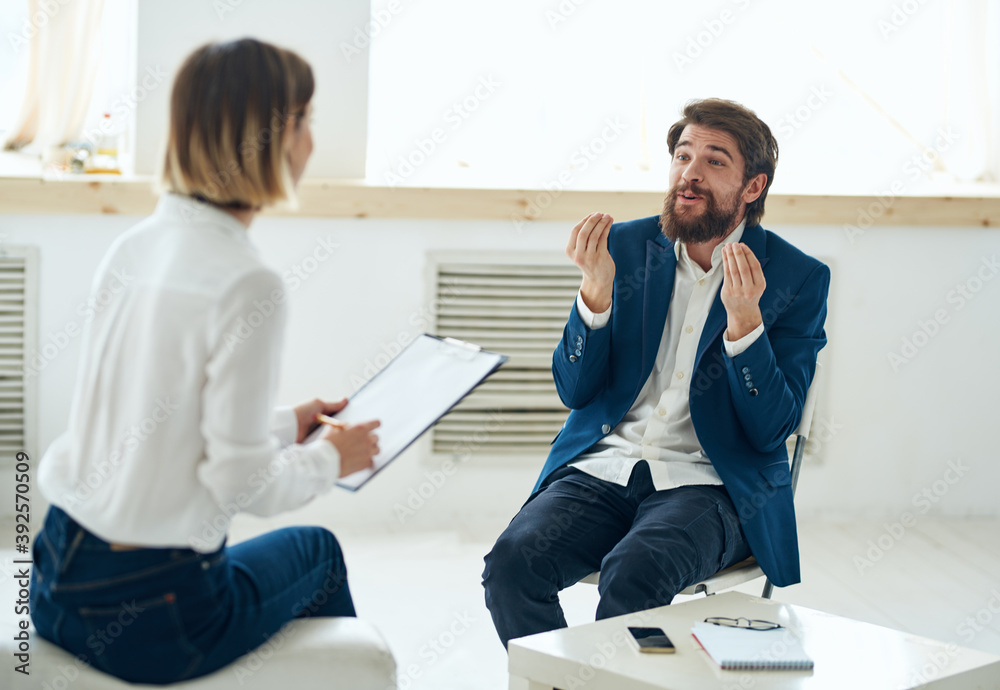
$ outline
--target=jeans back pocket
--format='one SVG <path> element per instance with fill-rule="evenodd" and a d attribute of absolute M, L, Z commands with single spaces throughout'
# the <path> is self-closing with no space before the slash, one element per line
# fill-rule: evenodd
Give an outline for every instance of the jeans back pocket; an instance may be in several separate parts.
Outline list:
<path fill-rule="evenodd" d="M 202 654 L 188 641 L 174 592 L 168 592 L 160 596 L 138 600 L 123 601 L 116 606 L 78 608 L 78 615 L 87 635 L 80 649 L 70 651 L 85 655 L 93 666 L 126 681 L 145 683 L 169 683 L 184 680 L 195 672 L 202 659 Z"/>

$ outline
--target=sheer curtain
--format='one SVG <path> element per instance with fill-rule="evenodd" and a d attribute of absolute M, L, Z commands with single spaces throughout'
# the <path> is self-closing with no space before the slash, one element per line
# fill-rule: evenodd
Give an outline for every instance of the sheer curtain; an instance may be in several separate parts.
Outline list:
<path fill-rule="evenodd" d="M 104 0 L 75 0 L 71 3 L 42 3 L 38 0 L 27 0 L 27 37 L 21 33 L 29 42 L 28 76 L 25 97 L 18 116 L 4 144 L 4 149 L 19 149 L 34 141 L 44 151 L 81 137 L 100 64 L 100 30 Z"/>

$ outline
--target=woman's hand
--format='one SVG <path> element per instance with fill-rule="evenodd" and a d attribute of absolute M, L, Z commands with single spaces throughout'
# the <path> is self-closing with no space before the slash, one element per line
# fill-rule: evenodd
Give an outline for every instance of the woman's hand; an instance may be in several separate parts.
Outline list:
<path fill-rule="evenodd" d="M 373 459 L 380 451 L 378 444 L 378 436 L 371 432 L 380 425 L 380 421 L 375 420 L 351 426 L 343 429 L 326 426 L 321 438 L 330 442 L 336 447 L 340 455 L 340 477 L 344 477 L 355 472 L 373 467 Z"/>
<path fill-rule="evenodd" d="M 298 428 L 296 443 L 300 443 L 317 427 L 316 414 L 333 415 L 345 408 L 348 402 L 346 398 L 336 402 L 326 402 L 317 398 L 293 407 L 297 418 Z"/>

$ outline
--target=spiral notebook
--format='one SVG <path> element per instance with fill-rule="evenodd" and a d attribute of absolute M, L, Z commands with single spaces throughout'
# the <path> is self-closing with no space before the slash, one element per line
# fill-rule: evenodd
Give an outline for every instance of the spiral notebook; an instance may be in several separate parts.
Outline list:
<path fill-rule="evenodd" d="M 771 630 L 751 630 L 699 622 L 692 629 L 693 636 L 713 660 L 724 670 L 812 670 L 815 662 L 804 652 L 800 642 L 791 631 L 786 628 Z"/>

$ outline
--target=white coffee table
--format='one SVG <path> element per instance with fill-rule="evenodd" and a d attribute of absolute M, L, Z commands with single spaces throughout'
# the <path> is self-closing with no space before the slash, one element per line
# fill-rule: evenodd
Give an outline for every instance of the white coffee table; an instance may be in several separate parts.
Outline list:
<path fill-rule="evenodd" d="M 584 689 L 589 690 L 819 690 L 899 690 L 912 688 L 1000 690 L 1000 657 L 799 606 L 764 599 L 737 592 L 729 592 L 565 629 L 520 638 L 509 642 L 510 690 Z M 816 667 L 811 671 L 723 671 L 700 647 L 689 632 L 693 623 L 710 616 L 749 617 L 777 622 L 797 632 Z M 630 625 L 662 627 L 678 649 L 674 655 L 638 653 L 625 630 Z"/>

